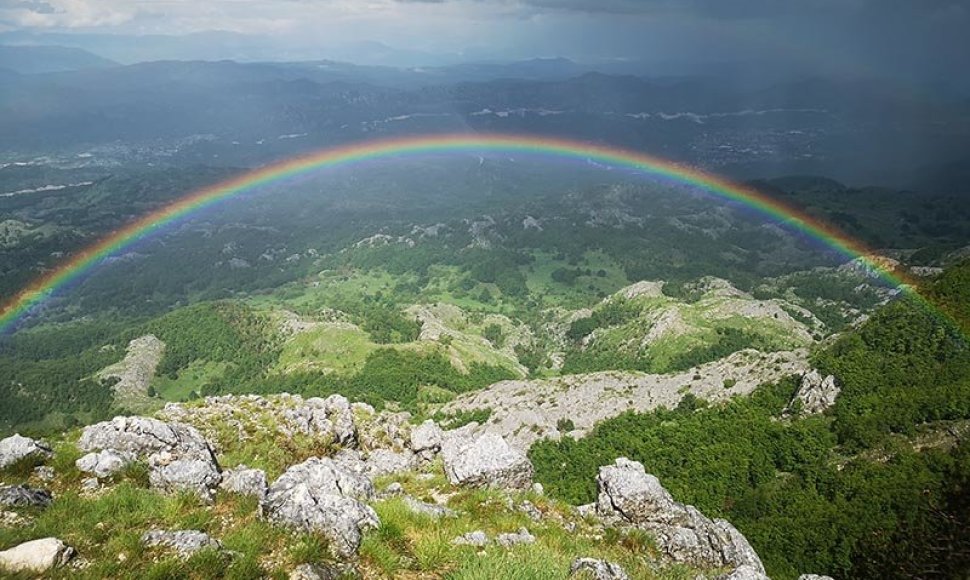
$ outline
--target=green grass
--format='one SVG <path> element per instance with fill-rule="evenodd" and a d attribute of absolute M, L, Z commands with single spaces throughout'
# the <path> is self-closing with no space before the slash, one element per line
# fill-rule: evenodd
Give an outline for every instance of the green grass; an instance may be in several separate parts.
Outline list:
<path fill-rule="evenodd" d="M 194 391 L 197 395 L 202 391 L 203 386 L 215 379 L 223 376 L 230 365 L 224 362 L 203 361 L 198 360 L 189 364 L 186 368 L 179 372 L 176 380 L 166 376 L 155 376 L 152 380 L 151 385 L 155 390 L 157 396 L 164 400 L 177 402 L 189 400 L 190 396 Z"/>

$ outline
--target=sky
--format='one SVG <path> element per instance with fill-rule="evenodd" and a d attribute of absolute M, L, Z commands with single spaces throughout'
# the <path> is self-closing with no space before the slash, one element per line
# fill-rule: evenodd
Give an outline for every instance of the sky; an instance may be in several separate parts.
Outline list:
<path fill-rule="evenodd" d="M 787 65 L 847 75 L 925 76 L 937 80 L 966 73 L 970 52 L 970 0 L 0 0 L 0 42 L 39 42 L 69 33 L 78 45 L 104 46 L 104 35 L 197 35 L 201 41 L 182 43 L 180 57 L 284 60 L 311 58 L 333 58 L 375 64 L 380 58 L 438 65 L 443 61 L 564 57 L 580 61 L 636 61 L 693 65 L 741 61 Z M 105 48 L 110 59 L 133 60 L 147 58 L 133 46 L 129 56 L 115 44 Z M 161 44 L 146 43 L 141 52 L 167 49 Z M 225 32 L 220 38 L 200 33 Z"/>

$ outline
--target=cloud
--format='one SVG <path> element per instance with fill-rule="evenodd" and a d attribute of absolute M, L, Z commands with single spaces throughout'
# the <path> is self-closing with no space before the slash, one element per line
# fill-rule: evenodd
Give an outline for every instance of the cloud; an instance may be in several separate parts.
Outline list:
<path fill-rule="evenodd" d="M 136 15 L 128 1 L 101 2 L 94 0 L 0 0 L 0 22 L 8 26 L 26 28 L 93 28 L 119 25 L 128 22 Z"/>

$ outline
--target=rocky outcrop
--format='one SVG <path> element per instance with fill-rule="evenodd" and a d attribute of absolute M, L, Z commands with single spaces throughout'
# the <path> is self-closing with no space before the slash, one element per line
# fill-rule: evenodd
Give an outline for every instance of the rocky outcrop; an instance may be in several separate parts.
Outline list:
<path fill-rule="evenodd" d="M 141 542 L 147 547 L 163 547 L 174 551 L 179 557 L 184 559 L 189 557 L 201 550 L 205 549 L 222 550 L 222 544 L 201 531 L 193 530 L 180 530 L 176 531 L 152 530 L 142 535 Z"/>
<path fill-rule="evenodd" d="M 126 355 L 123 360 L 102 370 L 98 375 L 103 379 L 113 378 L 118 381 L 112 386 L 117 402 L 129 410 L 138 411 L 137 405 L 148 399 L 150 383 L 161 360 L 164 353 L 165 343 L 150 334 L 131 340 L 127 348 Z"/>
<path fill-rule="evenodd" d="M 26 542 L 4 551 L 0 552 L 0 570 L 10 573 L 27 573 L 40 574 L 65 564 L 74 556 L 75 550 L 58 539 L 50 537 Z"/>
<path fill-rule="evenodd" d="M 803 574 L 799 576 L 798 580 L 834 580 L 832 577 L 824 575 L 808 574 Z"/>
<path fill-rule="evenodd" d="M 763 575 L 764 569 L 760 559 L 745 538 L 727 521 L 709 519 L 692 506 L 682 504 L 676 501 L 654 476 L 647 474 L 642 464 L 619 457 L 613 466 L 600 467 L 597 483 L 599 493 L 596 508 L 597 515 L 608 522 L 620 525 L 631 525 L 651 532 L 655 536 L 659 549 L 676 561 L 699 567 L 732 567 L 749 566 Z"/>
<path fill-rule="evenodd" d="M 501 436 L 514 447 L 526 451 L 536 440 L 547 438 L 557 440 L 564 436 L 581 437 L 598 423 L 628 411 L 647 412 L 663 407 L 674 409 L 687 393 L 711 402 L 726 401 L 736 396 L 749 394 L 761 384 L 780 380 L 793 374 L 802 374 L 809 370 L 807 350 L 764 353 L 753 350 L 743 350 L 722 359 L 681 372 L 665 374 L 644 374 L 628 372 L 610 371 L 543 379 L 501 381 L 481 390 L 462 395 L 442 408 L 444 414 L 454 414 L 488 408 L 492 412 L 487 423 L 474 429 L 476 433 L 493 433 Z M 567 419 L 575 428 L 570 432 L 561 432 L 560 427 Z"/>
<path fill-rule="evenodd" d="M 363 465 L 363 470 L 365 474 L 372 478 L 379 477 L 385 475 L 407 471 L 411 469 L 415 466 L 415 456 L 409 451 L 397 452 L 387 449 L 377 449 L 370 452 L 366 460 Z"/>
<path fill-rule="evenodd" d="M 476 438 L 470 438 L 460 433 L 450 432 L 443 444 L 441 454 L 443 459 L 445 472 L 452 484 L 479 487 L 489 487 L 516 490 L 526 490 L 530 488 L 534 472 L 532 464 L 523 453 L 510 447 L 503 438 L 493 434 L 486 434 Z"/>
<path fill-rule="evenodd" d="M 39 459 L 44 459 L 49 458 L 52 454 L 52 450 L 46 443 L 19 435 L 15 434 L 0 441 L 0 469 L 3 469 L 20 461 L 31 457 Z"/>
<path fill-rule="evenodd" d="M 837 384 L 834 376 L 830 375 L 824 377 L 818 370 L 812 369 L 811 371 L 803 375 L 801 380 L 800 385 L 786 411 L 787 413 L 792 414 L 797 412 L 803 414 L 819 414 L 833 406 L 841 390 Z"/>
<path fill-rule="evenodd" d="M 112 420 L 92 425 L 84 429 L 77 445 L 82 451 L 99 451 L 110 450 L 116 453 L 146 459 L 150 469 L 149 479 L 152 486 L 163 491 L 191 490 L 204 498 L 211 499 L 215 487 L 219 484 L 221 477 L 212 449 L 199 431 L 193 427 L 179 423 L 166 423 L 152 418 L 136 417 L 117 417 Z"/>
<path fill-rule="evenodd" d="M 579 576 L 592 577 L 593 580 L 629 580 L 629 577 L 620 565 L 612 562 L 590 558 L 579 558 L 574 561 L 570 568 L 570 577 Z"/>
<path fill-rule="evenodd" d="M 134 456 L 127 452 L 120 452 L 113 449 L 107 449 L 97 452 L 91 452 L 77 460 L 75 464 L 78 470 L 82 472 L 91 474 L 98 478 L 105 478 L 117 473 L 125 468 L 134 461 Z"/>
<path fill-rule="evenodd" d="M 514 533 L 504 533 L 496 536 L 496 543 L 504 547 L 510 547 L 521 544 L 530 544 L 535 543 L 536 539 L 524 526 Z"/>
<path fill-rule="evenodd" d="M 475 531 L 469 532 L 453 539 L 451 543 L 455 545 L 468 545 L 478 547 L 485 547 L 489 542 L 488 536 L 482 530 L 477 530 Z"/>
<path fill-rule="evenodd" d="M 272 521 L 307 532 L 319 532 L 327 538 L 335 555 L 344 558 L 356 557 L 364 530 L 379 527 L 379 520 L 374 510 L 361 502 L 373 498 L 375 491 L 372 482 L 364 476 L 346 469 L 330 459 L 313 458 L 290 468 L 271 485 L 261 507 L 265 516 Z"/>
<path fill-rule="evenodd" d="M 345 448 L 352 448 L 357 446 L 357 431 L 350 404 L 347 398 L 340 395 L 332 395 L 324 399 L 315 397 L 307 399 L 304 404 L 282 411 L 283 418 L 292 425 L 296 431 L 309 435 L 332 435 L 333 442 Z"/>
<path fill-rule="evenodd" d="M 288 580 L 337 580 L 345 575 L 339 570 L 318 564 L 302 564 L 294 569 L 288 576 Z"/>
<path fill-rule="evenodd" d="M 21 485 L 12 485 L 8 486 L 0 486 L 0 505 L 12 507 L 46 507 L 50 505 L 52 501 L 52 496 L 49 491 L 41 489 L 36 489 Z"/>
<path fill-rule="evenodd" d="M 237 467 L 223 472 L 220 488 L 230 492 L 245 495 L 250 495 L 262 500 L 265 498 L 268 488 L 267 476 L 263 470 L 249 468 L 243 464 Z"/>
<path fill-rule="evenodd" d="M 443 439 L 443 434 L 441 429 L 434 421 L 429 419 L 417 426 L 412 428 L 410 436 L 410 449 L 423 460 L 426 461 L 433 459 L 436 454 L 440 452 Z"/>

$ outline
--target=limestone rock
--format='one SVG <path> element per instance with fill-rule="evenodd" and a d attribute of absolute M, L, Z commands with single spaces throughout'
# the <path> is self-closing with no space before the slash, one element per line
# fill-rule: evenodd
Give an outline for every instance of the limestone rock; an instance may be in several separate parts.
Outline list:
<path fill-rule="evenodd" d="M 718 576 L 716 580 L 771 580 L 764 572 L 764 571 L 748 565 L 743 565 L 736 568 L 729 573 Z"/>
<path fill-rule="evenodd" d="M 186 558 L 203 549 L 222 549 L 222 544 L 201 531 L 190 530 L 167 531 L 163 530 L 152 530 L 142 535 L 141 542 L 148 547 L 164 547 L 175 551 L 180 558 Z"/>
<path fill-rule="evenodd" d="M 485 532 L 478 530 L 469 532 L 452 540 L 452 544 L 457 545 L 469 545 L 478 547 L 482 547 L 488 544 L 489 540 Z"/>
<path fill-rule="evenodd" d="M 412 428 L 410 438 L 410 449 L 423 460 L 431 460 L 440 451 L 443 438 L 443 433 L 441 429 L 434 421 L 429 419 L 420 425 Z"/>
<path fill-rule="evenodd" d="M 415 463 L 415 456 L 409 451 L 397 452 L 387 449 L 376 449 L 371 451 L 367 459 L 364 463 L 364 471 L 369 477 L 374 478 L 389 474 L 407 471 L 413 468 Z"/>
<path fill-rule="evenodd" d="M 302 564 L 289 573 L 288 580 L 337 580 L 342 577 L 341 572 L 329 567 L 317 564 Z"/>
<path fill-rule="evenodd" d="M 270 520 L 304 531 L 322 533 L 330 542 L 331 547 L 336 555 L 345 558 L 356 557 L 364 530 L 379 527 L 379 520 L 373 509 L 359 501 L 371 499 L 375 493 L 374 486 L 368 478 L 348 470 L 328 458 L 313 458 L 290 468 L 271 485 L 261 507 L 264 514 Z"/>
<path fill-rule="evenodd" d="M 42 466 L 44 465 L 35 467 L 32 473 L 34 477 L 43 482 L 48 483 L 54 480 L 56 476 L 54 468 L 50 466 Z"/>
<path fill-rule="evenodd" d="M 629 580 L 629 577 L 620 565 L 612 562 L 590 558 L 578 558 L 572 564 L 570 570 L 570 577 L 586 573 L 596 580 Z"/>
<path fill-rule="evenodd" d="M 15 434 L 0 441 L 0 470 L 28 457 L 49 458 L 52 454 L 51 448 L 44 442 L 25 437 Z"/>
<path fill-rule="evenodd" d="M 614 465 L 601 467 L 597 479 L 599 494 L 596 506 L 597 514 L 608 521 L 638 527 L 653 533 L 660 549 L 675 561 L 702 567 L 748 566 L 763 574 L 764 569 L 760 559 L 745 538 L 727 521 L 709 519 L 694 507 L 677 502 L 653 475 L 646 474 L 642 464 L 619 457 Z"/>
<path fill-rule="evenodd" d="M 221 475 L 210 445 L 198 430 L 191 426 L 175 422 L 167 423 L 151 418 L 134 416 L 130 417 L 117 417 L 112 420 L 85 427 L 78 444 L 79 448 L 85 451 L 112 450 L 115 454 L 146 458 L 150 469 L 149 479 L 152 486 L 163 491 L 190 490 L 207 499 L 211 499 L 214 489 L 219 483 Z"/>
<path fill-rule="evenodd" d="M 358 438 L 357 429 L 349 401 L 343 396 L 334 394 L 325 399 L 314 397 L 290 409 L 285 409 L 282 413 L 286 421 L 292 425 L 295 430 L 308 435 L 330 435 L 335 443 L 348 448 L 356 447 Z"/>
<path fill-rule="evenodd" d="M 11 485 L 7 486 L 0 486 L 0 505 L 15 507 L 46 507 L 50 505 L 52 501 L 52 496 L 49 491 L 41 489 L 36 489 L 21 485 Z"/>
<path fill-rule="evenodd" d="M 797 409 L 803 414 L 819 414 L 834 405 L 837 398 L 841 391 L 840 387 L 836 384 L 835 377 L 831 375 L 823 377 L 818 370 L 814 369 L 803 375 L 800 385 L 786 411 L 791 412 Z"/>
<path fill-rule="evenodd" d="M 440 505 L 423 502 L 416 499 L 410 496 L 404 498 L 405 505 L 413 512 L 424 515 L 437 519 L 448 517 L 456 517 L 457 513 L 451 509 Z"/>
<path fill-rule="evenodd" d="M 50 537 L 26 542 L 5 551 L 0 552 L 0 570 L 12 573 L 22 572 L 40 574 L 59 566 L 66 564 L 75 554 L 75 550 L 58 539 Z"/>
<path fill-rule="evenodd" d="M 254 496 L 261 500 L 265 497 L 268 487 L 267 478 L 265 472 L 261 470 L 249 468 L 243 464 L 237 467 L 223 472 L 220 487 L 225 490 L 234 493 Z"/>
<path fill-rule="evenodd" d="M 534 472 L 532 464 L 523 453 L 510 447 L 501 436 L 486 433 L 476 439 L 457 437 L 446 439 L 442 449 L 445 472 L 452 484 L 479 487 L 491 487 L 507 489 L 526 490 L 531 486 Z"/>
<path fill-rule="evenodd" d="M 98 452 L 91 452 L 77 460 L 75 464 L 79 471 L 93 474 L 95 477 L 102 478 L 110 476 L 120 471 L 133 462 L 134 458 L 130 453 L 116 451 L 113 449 L 106 449 Z"/>
<path fill-rule="evenodd" d="M 503 547 L 511 547 L 520 544 L 533 544 L 537 539 L 524 527 L 515 533 L 509 533 L 499 534 L 496 538 L 496 542 Z"/>
<path fill-rule="evenodd" d="M 808 574 L 803 574 L 799 576 L 798 580 L 834 580 L 832 577 L 824 575 Z"/>

